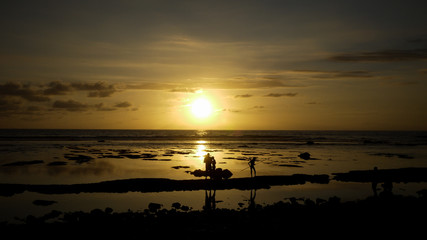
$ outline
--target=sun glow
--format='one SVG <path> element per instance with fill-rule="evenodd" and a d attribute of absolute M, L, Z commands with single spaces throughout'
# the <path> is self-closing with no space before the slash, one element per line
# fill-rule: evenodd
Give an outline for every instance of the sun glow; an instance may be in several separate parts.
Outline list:
<path fill-rule="evenodd" d="M 195 116 L 197 118 L 202 119 L 206 118 L 212 115 L 213 111 L 213 108 L 211 102 L 205 98 L 199 98 L 195 100 L 194 100 L 191 105 L 191 111 L 194 117 Z"/>

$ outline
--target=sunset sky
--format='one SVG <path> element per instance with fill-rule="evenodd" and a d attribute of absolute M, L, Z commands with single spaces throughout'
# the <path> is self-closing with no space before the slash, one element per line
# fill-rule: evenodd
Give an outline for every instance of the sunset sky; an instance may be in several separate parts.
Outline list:
<path fill-rule="evenodd" d="M 319 1 L 315 0 L 277 1 L 201 1 L 107 1 L 59 1 L 36 1 L 4 0 L 0 9 L 0 128 L 78 128 L 133 129 L 274 129 L 297 130 L 427 130 L 427 1 L 362 1 Z"/>

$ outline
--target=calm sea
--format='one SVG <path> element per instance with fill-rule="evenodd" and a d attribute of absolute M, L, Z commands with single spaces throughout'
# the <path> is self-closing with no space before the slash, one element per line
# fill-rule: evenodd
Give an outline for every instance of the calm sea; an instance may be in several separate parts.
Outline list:
<path fill-rule="evenodd" d="M 264 131 L 246 130 L 242 131 L 202 130 L 76 130 L 54 129 L 1 129 L 0 134 L 0 183 L 39 184 L 65 184 L 88 183 L 119 179 L 144 178 L 198 179 L 188 172 L 204 168 L 203 156 L 208 153 L 214 156 L 217 162 L 217 167 L 230 170 L 233 174 L 232 178 L 251 177 L 247 162 L 250 157 L 257 157 L 256 171 L 258 175 L 329 174 L 358 170 L 369 170 L 375 167 L 382 169 L 410 167 L 427 167 L 427 132 L 407 131 Z M 206 191 L 173 191 L 156 193 L 142 193 L 136 192 L 118 193 L 45 194 L 30 192 L 24 192 L 10 196 L 0 196 L 0 217 L 8 221 L 17 217 L 22 218 L 30 214 L 39 216 L 53 210 L 66 211 L 89 211 L 95 208 L 112 207 L 115 211 L 144 210 L 150 202 L 162 203 L 165 208 L 169 208 L 175 201 L 195 209 L 203 209 Z M 266 204 L 284 200 L 291 197 L 316 199 L 337 196 L 344 200 L 364 198 L 372 194 L 371 185 L 364 183 L 345 183 L 332 181 L 328 184 L 312 184 L 281 186 L 257 190 L 256 197 L 257 204 Z M 237 190 L 222 190 L 215 193 L 218 208 L 244 208 L 252 196 L 252 192 Z M 423 183 L 402 184 L 394 185 L 393 192 L 397 194 L 413 194 L 426 187 Z M 33 205 L 34 200 L 47 200 L 54 203 L 48 206 Z M 310 154 L 310 159 L 303 159 L 298 156 L 306 152 Z"/>
<path fill-rule="evenodd" d="M 198 140 L 233 141 L 245 141 L 263 142 L 268 141 L 292 144 L 292 143 L 303 144 L 311 141 L 317 144 L 379 144 L 402 145 L 427 145 L 427 132 L 409 131 L 288 131 L 282 130 L 278 131 L 266 130 L 240 130 L 236 131 L 228 130 L 110 130 L 78 129 L 0 129 L 0 140 L 5 141 L 21 140 L 24 141 L 32 140 L 39 141 L 68 141 L 107 140 L 130 140 L 175 141 Z"/>

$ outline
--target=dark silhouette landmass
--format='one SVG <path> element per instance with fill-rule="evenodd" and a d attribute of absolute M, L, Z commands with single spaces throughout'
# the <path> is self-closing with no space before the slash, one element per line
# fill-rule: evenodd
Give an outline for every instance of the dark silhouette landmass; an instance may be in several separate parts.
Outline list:
<path fill-rule="evenodd" d="M 72 184 L 52 184 L 48 185 L 26 184 L 10 184 L 4 183 L 0 184 L 0 196 L 11 196 L 15 194 L 19 194 L 25 191 L 47 194 L 57 194 L 80 193 L 84 192 L 88 193 L 97 192 L 114 193 L 139 192 L 187 191 L 213 189 L 219 190 L 236 189 L 242 190 L 259 189 L 267 189 L 272 186 L 304 184 L 307 182 L 313 183 L 326 184 L 330 181 L 329 175 L 325 174 L 314 175 L 300 174 L 295 174 L 291 175 L 269 176 L 259 176 L 251 178 L 232 178 L 224 180 L 201 179 L 179 180 L 175 180 L 163 178 L 143 178 L 116 180 L 94 183 Z M 360 170 L 350 171 L 346 173 L 333 173 L 333 180 L 349 182 L 427 182 L 427 168 L 400 168 L 398 169 Z"/>
<path fill-rule="evenodd" d="M 45 162 L 42 160 L 33 160 L 31 161 L 17 161 L 9 163 L 8 163 L 1 165 L 6 167 L 9 166 L 19 166 L 32 165 L 41 164 Z"/>
<path fill-rule="evenodd" d="M 338 181 L 353 182 L 384 182 L 388 181 L 393 182 L 427 182 L 427 168 L 400 168 L 398 169 L 389 169 L 367 170 L 358 170 L 350 171 L 346 173 L 333 173 L 334 176 L 333 179 Z"/>
<path fill-rule="evenodd" d="M 90 238 L 99 239 L 105 237 L 123 239 L 138 239 L 150 237 L 166 237 L 173 239 L 227 239 L 238 237 L 252 239 L 259 237 L 266 239 L 284 236 L 295 236 L 299 238 L 315 238 L 324 237 L 340 239 L 350 237 L 364 239 L 373 237 L 380 239 L 394 238 L 413 239 L 424 235 L 425 223 L 422 218 L 427 212 L 427 190 L 417 192 L 419 196 L 385 195 L 376 197 L 372 196 L 362 200 L 343 202 L 337 197 L 331 197 L 327 200 L 321 199 L 297 199 L 293 198 L 268 205 L 262 206 L 258 204 L 247 206 L 241 209 L 218 209 L 190 210 L 179 203 L 173 203 L 170 209 L 162 208 L 162 204 L 150 203 L 147 210 L 139 211 L 115 212 L 112 208 L 100 209 L 94 209 L 89 212 L 62 212 L 54 210 L 40 217 L 29 215 L 23 220 L 23 224 L 0 223 L 0 229 L 3 235 L 18 238 L 22 237 L 50 239 L 67 238 L 71 239 Z"/>
<path fill-rule="evenodd" d="M 140 192 L 183 191 L 213 189 L 219 190 L 232 189 L 248 190 L 252 189 L 269 188 L 275 185 L 284 185 L 305 184 L 306 182 L 317 183 L 321 183 L 325 184 L 329 182 L 329 175 L 317 175 L 295 174 L 286 176 L 258 176 L 254 178 L 233 178 L 225 180 L 212 180 L 208 179 L 186 180 L 177 180 L 158 178 L 142 178 L 107 181 L 96 183 L 74 184 L 53 184 L 47 185 L 25 184 L 0 184 L 0 196 L 10 196 L 21 193 L 25 191 L 47 194 L 62 194 L 88 192 L 122 193 L 131 191 Z"/>

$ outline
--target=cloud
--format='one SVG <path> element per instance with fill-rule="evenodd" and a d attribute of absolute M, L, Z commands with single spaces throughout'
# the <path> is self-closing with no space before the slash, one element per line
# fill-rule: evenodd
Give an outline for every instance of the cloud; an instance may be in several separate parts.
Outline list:
<path fill-rule="evenodd" d="M 63 83 L 59 81 L 53 81 L 48 84 L 46 89 L 44 89 L 43 94 L 46 95 L 64 95 L 71 91 L 72 91 L 71 85 Z"/>
<path fill-rule="evenodd" d="M 83 103 L 73 100 L 64 101 L 60 100 L 58 100 L 53 103 L 52 107 L 56 109 L 61 109 L 72 112 L 78 112 L 91 110 L 102 111 L 115 111 L 121 108 L 128 108 L 132 106 L 132 104 L 126 101 L 115 104 L 113 107 L 105 106 L 104 103 L 100 103 L 91 105 Z"/>
<path fill-rule="evenodd" d="M 262 109 L 266 107 L 261 105 L 257 105 L 252 107 L 255 109 Z"/>
<path fill-rule="evenodd" d="M 293 70 L 289 71 L 285 71 L 290 75 L 295 74 L 309 78 L 314 79 L 334 79 L 353 78 L 371 78 L 376 77 L 374 73 L 370 71 L 361 70 L 349 71 L 330 71 L 310 70 Z"/>
<path fill-rule="evenodd" d="M 221 111 L 225 111 L 233 113 L 238 113 L 242 112 L 242 110 L 236 109 L 224 109 Z"/>
<path fill-rule="evenodd" d="M 338 54 L 331 57 L 330 56 L 330 60 L 344 62 L 393 62 L 408 61 L 427 60 L 427 49 L 420 49 L 404 50 L 396 49 L 394 50 L 388 50 L 368 52 L 362 52 L 350 53 Z"/>
<path fill-rule="evenodd" d="M 124 89 L 133 90 L 168 90 L 172 92 L 174 92 L 173 89 L 177 89 L 176 93 L 177 92 L 180 92 L 184 90 L 182 89 L 188 89 L 187 87 L 183 87 L 177 84 L 169 83 L 149 82 L 143 82 L 139 83 L 130 83 L 125 85 L 124 88 Z"/>
<path fill-rule="evenodd" d="M 269 93 L 271 94 L 264 95 L 264 97 L 294 97 L 299 93 Z"/>
<path fill-rule="evenodd" d="M 23 103 L 19 100 L 15 99 L 10 99 L 6 97 L 1 97 L 0 95 L 0 112 L 4 113 L 5 112 L 15 111 L 21 108 L 22 104 Z"/>
<path fill-rule="evenodd" d="M 4 84 L 0 84 L 0 95 L 5 96 L 16 96 L 31 102 L 43 102 L 48 101 L 51 99 L 50 98 L 43 95 L 42 92 L 35 90 L 29 85 L 23 85 L 19 83 L 15 83 L 9 82 Z"/>
<path fill-rule="evenodd" d="M 202 90 L 199 88 L 175 88 L 169 91 L 171 92 L 175 92 L 190 93 L 196 93 Z"/>
<path fill-rule="evenodd" d="M 112 84 L 107 84 L 102 82 L 90 83 L 69 83 L 58 81 L 53 81 L 47 84 L 35 86 L 30 84 L 24 84 L 12 82 L 5 83 L 0 85 L 0 94 L 4 96 L 12 96 L 19 97 L 28 101 L 33 102 L 42 102 L 51 101 L 50 96 L 59 95 L 65 95 L 72 92 L 77 91 L 88 91 L 88 97 L 108 97 L 119 90 Z"/>
<path fill-rule="evenodd" d="M 99 97 L 103 98 L 104 97 L 108 97 L 118 91 L 115 86 L 115 85 L 112 84 L 108 85 L 102 82 L 98 82 L 94 83 L 71 83 L 71 85 L 74 89 L 78 90 L 89 91 L 88 96 L 89 97 Z"/>
<path fill-rule="evenodd" d="M 69 111 L 75 112 L 78 111 L 85 111 L 89 109 L 89 106 L 86 104 L 81 103 L 77 101 L 71 100 L 66 101 L 58 100 L 54 102 L 52 106 L 53 108 L 62 109 Z"/>
<path fill-rule="evenodd" d="M 45 109 L 38 106 L 29 106 L 26 108 L 26 112 L 29 113 L 33 113 L 40 112 L 44 110 Z"/>
<path fill-rule="evenodd" d="M 126 101 L 120 103 L 118 103 L 113 107 L 120 108 L 127 108 L 131 106 L 132 106 L 132 104 Z"/>
<path fill-rule="evenodd" d="M 254 95 L 248 94 L 245 94 L 241 95 L 236 95 L 233 97 L 238 98 L 249 98 L 253 96 Z"/>
<path fill-rule="evenodd" d="M 118 109 L 111 107 L 105 107 L 103 103 L 98 103 L 100 104 L 95 104 L 94 106 L 97 111 L 114 111 Z"/>

